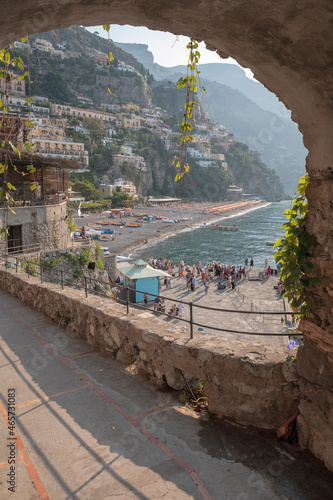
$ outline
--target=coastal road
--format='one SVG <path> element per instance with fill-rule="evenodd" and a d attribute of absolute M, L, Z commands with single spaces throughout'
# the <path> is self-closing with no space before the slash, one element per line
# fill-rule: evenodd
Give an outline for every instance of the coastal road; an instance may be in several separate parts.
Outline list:
<path fill-rule="evenodd" d="M 287 449 L 278 443 L 273 433 L 244 428 L 220 421 L 206 415 L 199 415 L 180 404 L 178 393 L 159 392 L 152 384 L 116 362 L 96 352 L 84 341 L 73 337 L 42 315 L 24 305 L 0 289 L 0 498 L 21 500 L 104 499 L 170 499 L 256 500 L 329 498 L 331 493 L 330 484 L 332 477 L 318 460 L 297 450 Z M 9 401 L 11 425 L 6 421 Z M 14 488 L 14 494 L 7 488 Z"/>

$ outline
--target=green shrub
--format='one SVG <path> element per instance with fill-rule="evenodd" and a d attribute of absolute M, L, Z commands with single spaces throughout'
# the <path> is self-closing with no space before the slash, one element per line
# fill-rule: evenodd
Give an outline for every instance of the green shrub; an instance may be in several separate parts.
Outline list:
<path fill-rule="evenodd" d="M 80 264 L 83 265 L 88 263 L 94 260 L 90 249 L 83 249 L 80 254 L 79 259 Z"/>

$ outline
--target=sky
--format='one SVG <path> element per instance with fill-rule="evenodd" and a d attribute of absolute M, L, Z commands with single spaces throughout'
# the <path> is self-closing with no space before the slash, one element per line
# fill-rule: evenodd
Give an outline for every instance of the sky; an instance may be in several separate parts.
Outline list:
<path fill-rule="evenodd" d="M 123 26 L 117 25 L 111 25 L 110 33 L 110 37 L 114 42 L 131 43 L 140 43 L 148 45 L 148 49 L 153 53 L 155 63 L 168 67 L 187 64 L 189 50 L 185 48 L 189 41 L 189 37 L 179 36 L 166 32 L 151 30 L 145 27 L 136 27 L 127 25 Z M 198 49 L 201 55 L 200 64 L 217 62 L 238 64 L 232 58 L 224 59 L 220 58 L 217 53 L 206 49 L 204 42 L 201 42 Z M 102 36 L 107 38 L 107 33 L 103 30 L 102 26 L 87 27 L 87 29 L 92 32 L 96 31 Z M 252 78 L 252 72 L 248 69 L 243 68 L 249 78 Z"/>

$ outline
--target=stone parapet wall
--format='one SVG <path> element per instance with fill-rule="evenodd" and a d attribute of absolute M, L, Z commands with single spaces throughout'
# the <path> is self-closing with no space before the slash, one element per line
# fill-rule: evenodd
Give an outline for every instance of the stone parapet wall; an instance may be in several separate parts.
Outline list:
<path fill-rule="evenodd" d="M 5 271 L 0 270 L 0 287 L 17 297 L 24 303 L 49 317 L 58 325 L 65 328 L 71 333 L 84 339 L 98 350 L 128 365 L 135 359 L 139 370 L 159 379 L 165 379 L 170 386 L 176 389 L 183 388 L 184 382 L 180 369 L 187 379 L 198 378 L 204 380 L 210 411 L 220 416 L 234 419 L 238 422 L 264 428 L 272 429 L 280 426 L 297 410 L 300 395 L 295 364 L 284 362 L 268 348 L 258 345 L 248 345 L 236 340 L 232 346 L 221 337 L 211 336 L 206 340 L 199 337 L 189 340 L 188 333 L 177 327 L 162 326 L 141 315 L 130 312 L 127 316 L 125 307 L 110 300 L 92 296 L 86 298 L 83 292 L 67 288 L 62 291 L 58 285 L 48 284 L 40 284 L 37 279 L 27 277 L 12 270 Z"/>

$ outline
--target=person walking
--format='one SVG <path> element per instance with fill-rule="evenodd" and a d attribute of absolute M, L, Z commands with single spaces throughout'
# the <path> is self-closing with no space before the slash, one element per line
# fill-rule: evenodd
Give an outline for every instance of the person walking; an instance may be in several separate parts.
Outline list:
<path fill-rule="evenodd" d="M 179 317 L 183 317 L 184 306 L 185 305 L 181 302 L 178 303 Z"/>

